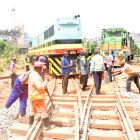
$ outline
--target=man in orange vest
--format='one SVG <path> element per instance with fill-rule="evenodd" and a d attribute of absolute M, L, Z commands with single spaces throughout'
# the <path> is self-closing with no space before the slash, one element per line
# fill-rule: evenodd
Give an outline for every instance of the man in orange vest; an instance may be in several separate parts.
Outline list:
<path fill-rule="evenodd" d="M 40 113 L 40 115 L 43 121 L 44 126 L 46 130 L 49 128 L 49 117 L 47 111 L 47 109 L 45 103 L 45 98 L 48 91 L 47 86 L 47 81 L 43 81 L 42 74 L 42 68 L 44 67 L 44 63 L 40 62 L 35 62 L 34 65 L 34 70 L 32 71 L 31 72 L 29 76 L 28 84 L 29 92 L 28 94 L 31 105 L 29 117 L 29 124 L 32 125 L 34 121 L 34 118 L 37 113 Z"/>

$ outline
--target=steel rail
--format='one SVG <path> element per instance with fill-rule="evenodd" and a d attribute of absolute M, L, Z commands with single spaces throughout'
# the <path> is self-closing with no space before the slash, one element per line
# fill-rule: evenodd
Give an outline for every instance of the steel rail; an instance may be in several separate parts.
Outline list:
<path fill-rule="evenodd" d="M 82 116 L 80 123 L 80 130 L 81 130 L 83 125 L 86 112 L 88 103 L 89 101 L 89 99 L 91 95 L 92 91 L 94 87 L 94 84 L 93 84 L 88 94 L 85 102 L 83 111 Z"/>
<path fill-rule="evenodd" d="M 42 124 L 42 122 L 43 121 L 39 120 L 34 128 L 34 131 L 33 131 L 31 136 L 30 136 L 29 140 L 38 140 L 38 139 L 42 132 L 42 126 L 41 128 Z"/>
<path fill-rule="evenodd" d="M 82 114 L 83 110 L 82 112 L 82 99 L 81 94 L 79 90 L 79 88 L 76 83 L 74 79 L 72 78 L 74 84 L 77 90 L 78 101 L 78 105 L 80 110 L 80 119 L 81 121 Z"/>
<path fill-rule="evenodd" d="M 124 128 L 125 126 L 128 137 L 129 140 L 139 140 L 139 139 L 133 126 L 131 121 L 130 120 L 130 119 L 124 105 L 118 91 L 118 87 L 119 87 L 117 83 L 117 81 L 115 81 L 116 83 L 117 92 L 116 93 L 118 99 L 118 103 L 117 108 L 119 109 L 119 106 L 123 109 L 121 110 L 123 113 L 121 113 L 121 115 L 124 119 L 125 118 L 124 120 L 123 118 L 124 124 Z M 119 110 L 119 114 L 120 112 L 120 110 Z M 123 117 L 122 115 L 122 114 L 123 114 Z M 128 127 L 129 125 L 129 129 Z"/>
<path fill-rule="evenodd" d="M 42 120 L 40 116 L 33 124 L 29 130 L 28 131 L 24 139 L 27 140 L 38 140 L 38 138 L 42 132 L 41 125 L 42 127 L 41 123 L 42 125 Z M 52 96 L 54 92 L 56 84 L 56 79 L 54 79 L 54 82 L 53 87 L 50 93 L 50 96 Z M 49 99 L 45 102 L 47 102 L 46 105 L 50 102 Z M 52 104 L 48 106 L 47 109 L 51 109 L 50 108 Z"/>
<path fill-rule="evenodd" d="M 0 80 L 7 79 L 11 78 L 11 76 L 0 76 Z"/>
<path fill-rule="evenodd" d="M 139 140 L 139 139 L 133 126 L 131 121 L 130 120 L 130 119 L 124 105 L 120 96 L 117 91 L 117 94 L 119 101 L 124 113 L 124 115 L 128 124 L 130 128 L 131 132 L 132 133 L 135 140 Z"/>
<path fill-rule="evenodd" d="M 78 105 L 76 101 L 74 105 L 75 111 L 75 135 L 74 140 L 79 140 L 80 138 L 80 131 L 79 122 L 79 118 Z"/>
<path fill-rule="evenodd" d="M 117 112 L 117 114 L 119 118 L 120 122 L 123 132 L 124 133 L 126 134 L 126 132 L 127 134 L 126 129 L 124 125 L 124 121 L 123 123 L 122 118 L 119 112 L 119 109 Z M 126 135 L 124 135 L 125 140 L 128 140 L 128 136 Z M 118 109 L 118 107 L 116 108 Z M 122 110 L 121 109 L 121 111 L 122 111 Z"/>
<path fill-rule="evenodd" d="M 85 122 L 83 130 L 82 140 L 88 140 L 88 135 L 87 135 L 89 123 L 89 118 L 92 105 L 92 102 L 90 102 L 87 112 L 85 118 Z"/>
<path fill-rule="evenodd" d="M 126 131 L 128 140 L 133 140 L 135 139 L 131 139 L 131 132 L 130 128 L 129 128 L 126 120 L 122 110 L 119 104 L 117 104 L 117 108 L 123 122 L 122 122 L 124 126 L 125 130 Z"/>

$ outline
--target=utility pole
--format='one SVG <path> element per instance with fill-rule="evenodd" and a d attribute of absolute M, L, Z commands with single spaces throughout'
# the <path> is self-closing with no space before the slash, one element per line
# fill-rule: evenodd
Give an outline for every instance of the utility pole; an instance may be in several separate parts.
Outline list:
<path fill-rule="evenodd" d="M 15 8 L 11 8 L 12 18 L 12 31 L 13 29 L 12 37 L 12 41 L 15 46 Z"/>

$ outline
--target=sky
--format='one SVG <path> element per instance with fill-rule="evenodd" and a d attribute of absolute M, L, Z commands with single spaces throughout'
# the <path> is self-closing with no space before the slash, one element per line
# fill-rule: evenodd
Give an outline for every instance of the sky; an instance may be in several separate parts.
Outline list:
<path fill-rule="evenodd" d="M 81 21 L 82 25 L 82 34 L 83 38 L 90 38 L 92 39 L 96 37 L 99 37 L 102 30 L 102 29 L 106 28 L 117 27 L 121 27 L 126 29 L 130 32 L 135 32 L 140 33 L 140 21 L 139 17 L 140 11 L 140 0 L 0 0 L 1 5 L 0 12 L 0 29 L 9 29 L 14 27 L 15 26 L 20 25 L 24 25 L 25 31 L 31 35 L 36 35 L 45 30 L 46 27 L 55 21 L 55 19 L 60 18 L 70 18 L 74 16 L 79 14 L 80 16 Z M 10 10 L 15 8 L 15 11 Z"/>

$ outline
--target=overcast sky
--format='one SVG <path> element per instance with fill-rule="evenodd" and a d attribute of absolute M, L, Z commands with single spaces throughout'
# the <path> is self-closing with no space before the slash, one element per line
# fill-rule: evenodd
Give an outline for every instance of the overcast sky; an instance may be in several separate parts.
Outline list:
<path fill-rule="evenodd" d="M 27 32 L 31 35 L 36 34 L 44 30 L 46 26 L 51 24 L 55 19 L 65 17 L 72 17 L 75 15 L 79 14 L 81 19 L 82 25 L 83 37 L 92 38 L 99 36 L 103 28 L 114 27 L 122 27 L 130 31 L 139 32 L 140 34 L 140 20 L 139 16 L 140 12 L 140 0 L 0 0 L 1 5 L 0 10 L 0 29 L 12 28 L 15 24 L 16 25 L 24 24 L 25 30 Z M 15 8 L 15 12 L 10 11 L 13 8 Z"/>

